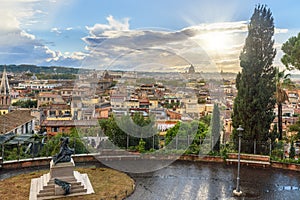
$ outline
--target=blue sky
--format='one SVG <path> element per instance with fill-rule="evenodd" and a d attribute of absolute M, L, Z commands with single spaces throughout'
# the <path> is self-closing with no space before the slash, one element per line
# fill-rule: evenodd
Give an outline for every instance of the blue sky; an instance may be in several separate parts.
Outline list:
<path fill-rule="evenodd" d="M 296 0 L 270 0 L 266 1 L 246 0 L 156 0 L 149 1 L 132 0 L 15 0 L 1 0 L 0 14 L 1 19 L 0 28 L 0 64 L 14 64 L 59 65 L 79 67 L 130 69 L 150 69 L 155 70 L 163 68 L 183 70 L 190 64 L 194 64 L 199 71 L 211 69 L 229 71 L 239 71 L 238 57 L 247 33 L 247 25 L 256 4 L 266 4 L 272 11 L 276 28 L 275 41 L 275 46 L 278 50 L 278 54 L 275 60 L 275 65 L 281 65 L 280 60 L 282 54 L 280 47 L 288 38 L 297 34 L 300 30 L 300 2 Z"/>

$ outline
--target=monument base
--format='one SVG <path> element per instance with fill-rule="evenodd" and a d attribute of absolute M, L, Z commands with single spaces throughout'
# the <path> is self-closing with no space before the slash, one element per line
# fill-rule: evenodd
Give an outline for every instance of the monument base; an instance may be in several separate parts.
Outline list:
<path fill-rule="evenodd" d="M 81 174 L 73 169 L 76 167 L 72 158 L 70 162 L 57 163 L 55 166 L 52 159 L 50 163 L 50 172 L 41 176 L 42 177 L 36 178 L 31 180 L 30 196 L 29 197 L 30 200 L 37 200 L 52 199 L 64 197 L 69 196 L 74 196 L 85 195 L 94 193 L 93 189 L 87 174 Z M 65 195 L 64 189 L 58 185 L 54 183 L 54 179 L 58 179 L 70 183 L 71 187 L 70 188 L 70 194 Z"/>

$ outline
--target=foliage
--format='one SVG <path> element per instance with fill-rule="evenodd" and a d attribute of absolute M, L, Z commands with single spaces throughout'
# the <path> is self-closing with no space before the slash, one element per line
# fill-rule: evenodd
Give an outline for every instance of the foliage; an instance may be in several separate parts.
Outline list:
<path fill-rule="evenodd" d="M 171 103 L 165 102 L 164 105 L 164 107 L 170 109 L 174 108 L 178 108 L 180 104 L 179 102 L 175 102 Z"/>
<path fill-rule="evenodd" d="M 15 160 L 29 158 L 32 156 L 29 154 L 25 153 L 26 149 L 26 147 L 24 146 L 21 146 L 17 147 L 11 147 L 5 148 L 4 157 L 5 160 Z"/>
<path fill-rule="evenodd" d="M 282 48 L 281 48 L 284 53 L 284 54 L 281 60 L 288 70 L 298 69 L 299 71 L 300 67 L 300 33 L 298 33 L 298 36 L 294 36 L 288 39 L 282 46 Z"/>
<path fill-rule="evenodd" d="M 212 141 L 212 150 L 215 152 L 219 152 L 220 150 L 220 137 L 221 127 L 220 112 L 219 108 L 217 104 L 214 104 L 213 112 L 211 120 L 211 125 Z"/>
<path fill-rule="evenodd" d="M 220 155 L 225 161 L 228 157 L 229 150 L 227 149 L 229 149 L 228 145 L 224 144 L 226 145 L 222 145 L 220 149 Z"/>
<path fill-rule="evenodd" d="M 141 138 L 137 147 L 137 149 L 140 153 L 144 153 L 145 151 L 145 146 L 146 142 L 142 139 Z"/>
<path fill-rule="evenodd" d="M 282 104 L 289 100 L 287 92 L 283 89 L 287 87 L 289 87 L 287 88 L 294 87 L 294 85 L 289 77 L 290 77 L 290 74 L 285 74 L 285 71 L 279 71 L 279 69 L 276 69 L 276 94 L 275 92 L 276 98 L 276 103 L 278 107 L 278 124 L 279 136 L 279 140 L 282 140 L 282 134 L 283 136 L 282 129 Z"/>
<path fill-rule="evenodd" d="M 205 139 L 208 131 L 208 125 L 206 124 L 202 121 L 193 121 L 189 123 L 178 122 L 173 128 L 172 128 L 167 131 L 165 138 L 165 144 L 168 149 L 176 149 L 186 150 L 187 155 L 188 154 L 198 154 Z"/>
<path fill-rule="evenodd" d="M 17 106 L 23 108 L 36 108 L 37 106 L 37 100 L 29 100 L 21 101 L 23 100 L 18 100 L 18 101 L 13 103 L 12 106 Z"/>
<path fill-rule="evenodd" d="M 294 142 L 292 139 L 290 148 L 289 157 L 290 159 L 294 159 L 295 157 L 295 151 Z"/>
<path fill-rule="evenodd" d="M 3 70 L 5 66 L 8 72 L 21 73 L 28 71 L 32 72 L 31 73 L 27 73 L 30 75 L 34 73 L 36 74 L 39 73 L 54 73 L 54 70 L 56 73 L 69 74 L 76 74 L 82 69 L 65 67 L 53 66 L 42 66 L 30 65 L 23 64 L 19 65 L 0 65 L 0 71 L 4 71 Z"/>
<path fill-rule="evenodd" d="M 272 144 L 271 148 L 274 149 L 276 144 L 276 140 L 279 138 L 279 134 L 277 129 L 277 125 L 276 123 L 273 127 L 272 131 L 270 132 L 268 137 L 271 139 L 271 144 Z"/>
<path fill-rule="evenodd" d="M 79 154 L 88 153 L 86 146 L 83 141 L 79 136 L 77 129 L 73 128 L 70 133 L 60 133 L 47 139 L 46 143 L 43 147 L 40 152 L 39 151 L 40 156 L 53 156 L 59 152 L 60 148 L 60 138 L 63 137 L 69 137 L 69 146 L 70 148 L 74 148 L 75 152 L 75 154 Z"/>
<path fill-rule="evenodd" d="M 202 122 L 208 126 L 210 125 L 211 119 L 211 115 L 206 115 L 200 118 L 201 123 Z"/>
<path fill-rule="evenodd" d="M 235 144 L 235 148 L 237 148 L 238 138 L 236 129 L 240 124 L 244 129 L 242 138 L 248 142 L 243 142 L 242 151 L 248 153 L 253 153 L 253 145 L 252 141 L 256 140 L 257 141 L 263 142 L 267 141 L 269 129 L 274 117 L 273 111 L 275 104 L 275 100 L 274 95 L 276 87 L 275 82 L 275 78 L 276 71 L 272 64 L 276 53 L 275 49 L 273 48 L 274 42 L 273 38 L 274 32 L 274 25 L 271 11 L 264 6 L 259 5 L 255 9 L 248 27 L 248 35 L 242 52 L 240 56 L 240 65 L 243 71 L 237 75 L 236 84 L 238 91 L 237 97 L 235 98 L 233 112 L 233 127 L 235 128 L 233 132 L 233 137 Z M 256 148 L 258 153 L 267 153 L 260 147 Z"/>
<path fill-rule="evenodd" d="M 300 118 L 296 123 L 289 126 L 289 131 L 292 132 L 297 132 L 297 136 L 296 134 L 294 138 L 296 140 L 300 139 Z"/>
<path fill-rule="evenodd" d="M 272 151 L 272 159 L 283 159 L 284 155 L 284 151 L 283 150 L 284 146 L 283 141 L 280 141 L 276 142 Z"/>
<path fill-rule="evenodd" d="M 158 140 L 157 131 L 154 125 L 154 119 L 150 117 L 146 119 L 142 114 L 137 112 L 131 117 L 127 115 L 123 116 L 119 118 L 112 116 L 107 119 L 103 119 L 99 121 L 100 126 L 104 132 L 104 133 L 110 140 L 112 142 L 117 146 L 121 148 L 126 148 L 132 146 L 138 146 L 141 138 L 142 138 L 145 143 L 145 150 L 149 150 L 154 147 L 156 150 L 158 147 Z"/>

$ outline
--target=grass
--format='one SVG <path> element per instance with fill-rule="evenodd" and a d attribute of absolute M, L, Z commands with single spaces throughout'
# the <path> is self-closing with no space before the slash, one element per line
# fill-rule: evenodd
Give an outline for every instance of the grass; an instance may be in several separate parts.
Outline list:
<path fill-rule="evenodd" d="M 106 168 L 98 168 L 93 167 L 89 168 L 81 168 L 75 169 L 81 173 L 87 173 L 92 185 L 95 192 L 94 194 L 86 195 L 82 196 L 61 198 L 63 200 L 93 200 L 124 199 L 126 196 L 126 194 L 130 195 L 133 191 L 134 180 L 127 175 L 118 171 Z M 20 175 L 13 177 L 0 181 L 0 200 L 29 200 L 29 195 L 31 180 L 32 178 L 36 178 L 48 172 L 46 169 L 42 171 L 34 172 Z"/>

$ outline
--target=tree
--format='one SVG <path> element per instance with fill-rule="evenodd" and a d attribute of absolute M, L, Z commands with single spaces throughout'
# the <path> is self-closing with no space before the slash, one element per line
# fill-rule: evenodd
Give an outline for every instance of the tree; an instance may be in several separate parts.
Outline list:
<path fill-rule="evenodd" d="M 296 141 L 300 139 L 300 121 L 299 119 L 296 123 L 289 126 L 289 131 L 292 132 L 297 132 L 297 133 L 294 137 L 294 138 Z"/>
<path fill-rule="evenodd" d="M 252 154 L 257 147 L 251 144 L 256 144 L 256 141 L 267 142 L 270 125 L 274 118 L 273 110 L 275 105 L 275 101 L 274 94 L 276 89 L 275 78 L 276 71 L 272 64 L 276 53 L 275 49 L 273 48 L 274 42 L 273 38 L 274 32 L 274 25 L 271 11 L 265 6 L 260 5 L 255 8 L 248 27 L 248 35 L 246 39 L 245 44 L 240 56 L 240 65 L 242 69 L 241 73 L 238 74 L 236 80 L 236 85 L 238 92 L 234 102 L 233 115 L 232 119 L 234 128 L 233 135 L 235 146 L 237 149 L 238 134 L 236 129 L 240 124 L 244 128 L 243 135 L 243 140 L 242 151 Z M 262 153 L 262 148 L 259 148 L 257 152 Z"/>
<path fill-rule="evenodd" d="M 281 48 L 284 53 L 283 57 L 281 59 L 282 63 L 285 65 L 288 70 L 298 69 L 299 71 L 300 67 L 300 33 L 298 33 L 298 37 L 294 36 L 288 39 L 282 46 L 282 48 Z"/>
<path fill-rule="evenodd" d="M 186 153 L 198 154 L 204 141 L 207 136 L 208 128 L 208 124 L 207 124 L 200 120 L 201 121 L 193 121 L 189 123 L 178 122 L 175 126 L 168 130 L 165 137 L 165 144 L 168 148 L 175 149 L 176 146 L 178 146 L 178 149 L 185 150 L 186 150 Z M 175 144 L 180 142 L 178 142 L 178 138 L 185 138 L 184 142 L 180 144 L 177 145 Z M 189 138 L 191 139 L 191 143 L 188 142 Z"/>
<path fill-rule="evenodd" d="M 220 116 L 220 112 L 219 108 L 217 104 L 214 104 L 214 106 L 211 120 L 211 124 L 212 144 L 212 150 L 218 152 L 219 152 L 220 148 L 220 139 L 221 125 Z"/>
<path fill-rule="evenodd" d="M 76 128 L 72 128 L 70 133 L 59 133 L 47 139 L 46 143 L 40 151 L 39 154 L 41 156 L 52 156 L 58 153 L 60 148 L 60 141 L 61 137 L 68 137 L 70 138 L 69 143 L 70 148 L 74 148 L 75 152 L 75 154 L 80 154 L 87 153 L 88 151 L 85 144 L 83 142 L 82 137 L 81 139 Z"/>
<path fill-rule="evenodd" d="M 294 142 L 292 139 L 290 148 L 289 157 L 290 159 L 294 159 L 295 157 L 295 151 Z"/>
<path fill-rule="evenodd" d="M 12 102 L 12 106 L 17 106 L 23 108 L 36 108 L 37 106 L 37 100 L 29 100 L 21 101 L 23 100 L 19 100 L 17 101 L 13 103 Z"/>
<path fill-rule="evenodd" d="M 279 140 L 282 140 L 282 134 L 283 136 L 282 129 L 282 104 L 289 100 L 288 95 L 284 89 L 284 87 L 291 87 L 292 85 L 292 83 L 289 77 L 290 75 L 291 74 L 286 74 L 285 76 L 285 71 L 279 71 L 279 69 L 277 69 L 276 72 L 276 102 L 278 109 L 278 126 L 279 136 Z"/>
<path fill-rule="evenodd" d="M 103 119 L 99 121 L 100 126 L 104 132 L 105 135 L 109 137 L 110 141 L 114 143 L 117 146 L 121 148 L 127 148 L 127 145 L 135 147 L 139 145 L 141 138 L 145 143 L 145 150 L 149 150 L 152 148 L 158 148 L 158 140 L 157 131 L 154 125 L 154 119 L 150 118 L 146 118 L 140 113 L 135 113 L 132 117 L 125 115 L 119 118 L 112 116 L 108 119 Z"/>

